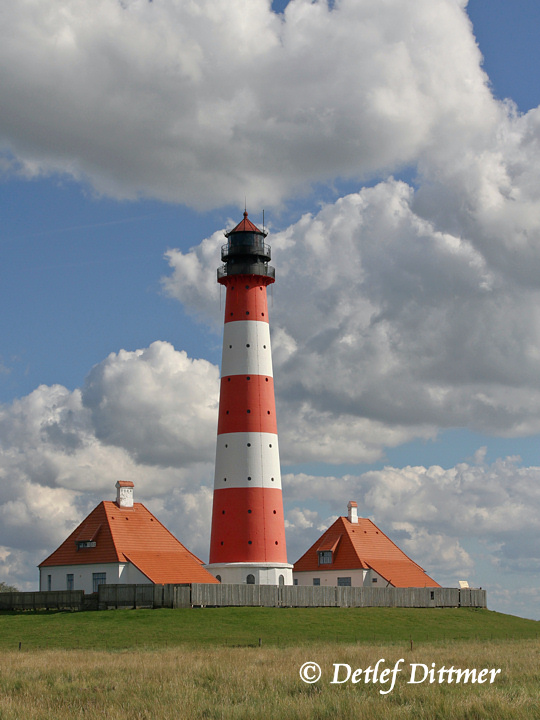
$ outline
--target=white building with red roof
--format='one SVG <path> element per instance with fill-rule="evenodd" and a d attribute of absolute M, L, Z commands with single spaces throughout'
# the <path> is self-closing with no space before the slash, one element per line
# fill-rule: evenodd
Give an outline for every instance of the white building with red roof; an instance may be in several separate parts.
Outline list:
<path fill-rule="evenodd" d="M 214 583 L 218 582 L 203 566 L 203 562 L 180 543 L 143 504 L 133 502 L 134 484 L 130 481 L 120 481 L 116 483 L 117 493 L 116 501 L 102 501 L 55 551 L 39 565 L 40 577 L 40 590 L 82 590 L 86 593 L 96 592 L 99 583 L 116 584 L 120 583 L 153 584 Z"/>
<path fill-rule="evenodd" d="M 293 576 L 295 585 L 303 585 L 395 587 L 441 587 L 423 569 L 403 552 L 369 519 L 358 518 L 356 501 L 349 501 L 348 506 L 348 516 L 338 518 L 294 565 Z"/>

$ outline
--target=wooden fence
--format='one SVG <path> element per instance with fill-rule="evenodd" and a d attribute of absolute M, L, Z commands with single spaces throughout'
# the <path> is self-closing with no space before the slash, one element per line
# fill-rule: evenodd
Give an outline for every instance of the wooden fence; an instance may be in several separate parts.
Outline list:
<path fill-rule="evenodd" d="M 218 585 L 192 584 L 190 606 L 256 606 L 279 607 L 399 607 L 416 608 L 471 607 L 486 607 L 486 591 L 478 589 L 438 588 L 398 588 L 295 586 L 236 585 Z"/>
<path fill-rule="evenodd" d="M 132 584 L 104 585 L 98 586 L 98 606 L 100 610 L 124 608 L 165 608 L 191 607 L 191 586 L 186 584 L 180 585 L 167 584 L 163 585 L 140 584 L 136 585 Z"/>
<path fill-rule="evenodd" d="M 73 591 L 69 591 L 22 592 L 10 592 L 0 593 L 0 610 L 79 610 L 84 609 L 85 601 L 85 596 L 83 590 Z"/>
<path fill-rule="evenodd" d="M 99 585 L 97 595 L 84 595 L 83 591 L 58 591 L 18 593 L 0 593 L 0 610 L 66 610 L 134 608 L 170 608 L 248 606 L 279 607 L 403 607 L 409 608 L 486 607 L 486 591 L 481 589 L 435 588 L 398 588 L 295 586 L 281 586 L 234 584 L 154 585 L 150 584 L 126 585 Z"/>

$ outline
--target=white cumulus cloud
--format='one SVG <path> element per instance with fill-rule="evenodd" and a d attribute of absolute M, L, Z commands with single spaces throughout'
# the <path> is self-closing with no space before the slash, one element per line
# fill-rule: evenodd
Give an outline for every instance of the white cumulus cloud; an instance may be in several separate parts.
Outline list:
<path fill-rule="evenodd" d="M 416 192 L 404 182 L 389 180 L 324 206 L 316 215 L 307 215 L 291 226 L 270 236 L 277 273 L 270 320 L 275 342 L 274 367 L 284 460 L 291 462 L 312 459 L 336 462 L 374 461 L 386 446 L 394 446 L 415 437 L 432 438 L 440 428 L 467 426 L 472 429 L 504 435 L 534 434 L 540 430 L 540 382 L 537 367 L 540 356 L 540 298 L 537 286 L 517 282 L 514 272 L 518 260 L 508 270 L 483 252 L 477 237 L 482 229 L 478 221 L 476 237 L 452 234 L 416 212 Z M 207 270 L 213 246 L 214 264 L 219 256 L 220 239 L 217 234 L 188 252 L 170 251 L 167 256 L 174 272 L 164 281 L 168 292 L 199 313 L 205 313 L 209 280 Z M 206 316 L 214 327 L 219 319 L 215 303 Z M 526 232 L 527 216 L 521 221 Z"/>
<path fill-rule="evenodd" d="M 204 360 L 193 360 L 164 342 L 155 342 L 150 347 L 132 352 L 113 353 L 90 371 L 83 388 L 70 391 L 61 386 L 41 386 L 28 395 L 0 408 L 0 546 L 6 550 L 0 557 L 0 569 L 23 587 L 29 586 L 37 564 L 53 551 L 99 501 L 114 499 L 116 481 L 128 479 L 135 482 L 136 501 L 143 501 L 195 553 L 205 557 L 208 552 L 215 439 L 217 420 L 217 368 Z"/>
<path fill-rule="evenodd" d="M 0 111 L 0 146 L 4 151 L 4 164 L 29 176 L 58 172 L 89 181 L 98 192 L 123 197 L 149 196 L 204 207 L 238 203 L 249 189 L 251 202 L 274 204 L 314 183 L 330 182 L 337 177 L 360 177 L 416 163 L 418 158 L 460 138 L 468 142 L 489 130 L 497 114 L 463 2 L 452 0 L 394 0 L 375 4 L 366 0 L 342 0 L 330 9 L 324 0 L 291 0 L 282 16 L 272 13 L 269 0 L 201 0 L 196 3 L 185 0 L 94 0 L 91 6 L 71 0 L 1 2 L 0 7 L 3 41 L 0 50 L 3 101 Z"/>

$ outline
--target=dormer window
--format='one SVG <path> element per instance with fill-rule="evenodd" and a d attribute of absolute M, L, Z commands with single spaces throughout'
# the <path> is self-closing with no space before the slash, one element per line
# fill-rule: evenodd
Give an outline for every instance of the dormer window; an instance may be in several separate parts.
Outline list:
<path fill-rule="evenodd" d="M 96 547 L 96 541 L 86 540 L 84 541 L 76 541 L 77 550 Z"/>
<path fill-rule="evenodd" d="M 338 536 L 332 535 L 326 538 L 317 549 L 318 559 L 318 565 L 330 565 L 334 562 L 334 557 L 340 543 L 341 535 Z"/>
<path fill-rule="evenodd" d="M 78 551 L 82 550 L 96 547 L 97 538 L 101 529 L 101 524 L 96 527 L 86 527 L 82 529 L 78 536 L 75 540 L 75 544 Z"/>

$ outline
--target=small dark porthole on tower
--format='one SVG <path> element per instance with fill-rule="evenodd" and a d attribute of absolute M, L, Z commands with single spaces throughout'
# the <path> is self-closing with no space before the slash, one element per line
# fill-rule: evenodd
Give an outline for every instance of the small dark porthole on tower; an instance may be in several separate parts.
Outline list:
<path fill-rule="evenodd" d="M 224 543 L 222 540 L 221 543 L 222 547 L 224 544 Z"/>
<path fill-rule="evenodd" d="M 249 348 L 250 346 L 249 342 L 247 345 L 246 343 L 246 347 Z"/>
<path fill-rule="evenodd" d="M 250 409 L 247 409 L 247 413 L 250 414 L 251 410 L 250 412 Z"/>
<path fill-rule="evenodd" d="M 275 510 L 273 510 L 273 514 L 277 514 L 277 511 Z"/>
<path fill-rule="evenodd" d="M 272 448 L 272 444 L 269 444 L 269 448 Z"/>
<path fill-rule="evenodd" d="M 267 382 L 269 382 L 269 379 L 267 378 L 264 380 Z"/>
<path fill-rule="evenodd" d="M 269 416 L 271 414 L 269 410 L 268 409 L 267 413 Z"/>
<path fill-rule="evenodd" d="M 229 349 L 232 349 L 232 345 L 229 345 Z"/>
<path fill-rule="evenodd" d="M 275 545 L 278 545 L 278 541 L 275 541 Z"/>
<path fill-rule="evenodd" d="M 223 481 L 226 482 L 227 482 L 227 478 L 223 478 Z"/>
<path fill-rule="evenodd" d="M 251 447 L 251 443 L 247 443 L 247 447 Z"/>
<path fill-rule="evenodd" d="M 249 315 L 251 313 L 248 311 L 246 311 L 246 315 Z"/>
<path fill-rule="evenodd" d="M 273 478 L 272 476 L 271 481 L 274 482 L 275 480 L 274 476 Z"/>
<path fill-rule="evenodd" d="M 231 378 L 229 377 L 227 378 L 228 382 L 231 382 Z"/>
<path fill-rule="evenodd" d="M 216 579 L 221 583 L 221 577 L 218 573 L 218 575 L 216 575 Z"/>
<path fill-rule="evenodd" d="M 252 480 L 251 476 L 248 476 L 247 480 L 250 481 Z"/>
<path fill-rule="evenodd" d="M 248 544 L 251 545 L 252 543 L 251 539 L 250 541 L 249 539 Z"/>
<path fill-rule="evenodd" d="M 247 510 L 248 514 L 251 514 L 252 512 L 252 510 L 250 509 Z"/>
<path fill-rule="evenodd" d="M 222 514 L 224 515 L 225 514 L 225 510 L 222 510 Z"/>
<path fill-rule="evenodd" d="M 266 349 L 266 345 L 263 345 L 263 349 Z"/>
<path fill-rule="evenodd" d="M 248 381 L 250 381 L 251 377 L 250 379 L 250 376 L 247 376 L 246 379 Z"/>

